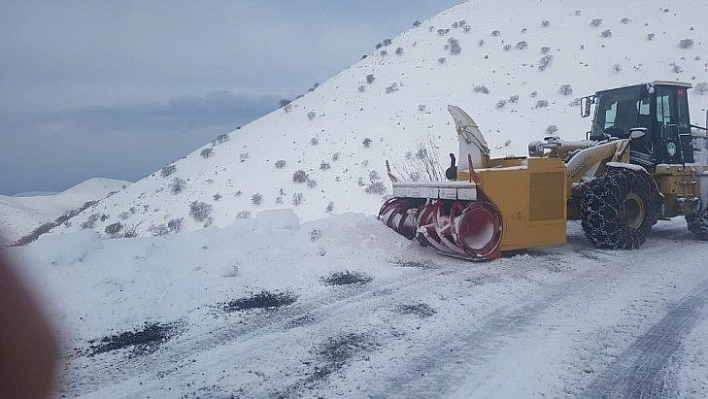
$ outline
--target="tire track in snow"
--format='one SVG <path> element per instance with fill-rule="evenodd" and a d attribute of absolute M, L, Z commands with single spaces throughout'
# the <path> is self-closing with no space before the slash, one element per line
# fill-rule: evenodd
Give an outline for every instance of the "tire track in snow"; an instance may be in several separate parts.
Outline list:
<path fill-rule="evenodd" d="M 664 318 L 653 326 L 620 355 L 618 359 L 600 374 L 583 392 L 582 397 L 595 398 L 654 397 L 678 397 L 679 393 L 672 375 L 672 366 L 675 361 L 675 354 L 681 346 L 681 342 L 701 318 L 703 309 L 708 301 L 708 279 L 706 279 L 681 300 Z"/>
<path fill-rule="evenodd" d="M 450 331 L 437 341 L 443 343 L 432 345 L 424 352 L 409 359 L 405 369 L 405 374 L 393 377 L 376 387 L 369 395 L 374 398 L 417 398 L 444 397 L 460 386 L 461 382 L 473 376 L 483 384 L 494 370 L 484 368 L 491 361 L 518 336 L 529 331 L 540 315 L 559 305 L 563 306 L 565 300 L 593 287 L 587 282 L 602 276 L 603 269 L 597 267 L 608 262 L 600 257 L 597 259 L 584 258 L 574 264 L 582 271 L 578 273 L 569 273 L 563 281 L 555 283 L 551 286 L 540 284 L 531 292 L 517 298 L 513 304 L 501 306 L 485 317 L 479 326 L 464 330 Z"/>

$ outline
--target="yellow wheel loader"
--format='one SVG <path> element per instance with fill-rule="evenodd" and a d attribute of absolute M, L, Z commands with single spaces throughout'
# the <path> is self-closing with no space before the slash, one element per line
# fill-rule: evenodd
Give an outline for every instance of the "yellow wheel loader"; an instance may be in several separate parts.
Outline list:
<path fill-rule="evenodd" d="M 443 254 L 474 260 L 496 259 L 504 252 L 566 243 L 566 220 L 580 220 L 586 236 L 597 248 L 630 249 L 641 247 L 656 221 L 684 215 L 691 232 L 700 240 L 708 240 L 708 173 L 706 127 L 695 126 L 690 123 L 687 90 L 692 86 L 687 83 L 656 81 L 649 83 L 600 91 L 580 99 L 581 117 L 589 116 L 594 106 L 592 125 L 584 140 L 566 141 L 556 137 L 547 137 L 542 141 L 529 143 L 529 157 L 491 158 L 486 141 L 472 118 L 457 106 L 447 106 L 455 123 L 459 141 L 458 166 L 453 153 L 446 174 L 449 181 L 405 182 L 393 175 L 387 161 L 387 171 L 393 187 L 393 196 L 382 205 L 378 216 L 386 225 L 409 239 L 416 239 L 421 245 L 433 247 Z"/>

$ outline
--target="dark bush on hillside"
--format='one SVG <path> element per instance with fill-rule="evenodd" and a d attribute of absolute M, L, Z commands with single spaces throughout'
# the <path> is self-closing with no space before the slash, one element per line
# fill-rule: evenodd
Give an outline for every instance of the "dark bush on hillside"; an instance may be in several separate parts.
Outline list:
<path fill-rule="evenodd" d="M 369 194 L 376 194 L 383 195 L 386 191 L 386 187 L 384 183 L 380 181 L 371 181 L 367 187 L 366 186 L 365 192 Z"/>
<path fill-rule="evenodd" d="M 298 170 L 296 171 L 295 171 L 292 178 L 293 182 L 298 183 L 305 183 L 308 179 L 308 174 L 303 170 Z"/>
<path fill-rule="evenodd" d="M 148 230 L 153 236 L 158 237 L 164 236 L 168 234 L 169 234 L 169 230 L 167 226 L 164 224 L 161 224 L 157 225 L 151 225 L 148 229 Z"/>
<path fill-rule="evenodd" d="M 679 43 L 679 47 L 685 49 L 693 47 L 694 43 L 694 40 L 689 38 L 685 39 L 682 39 Z"/>
<path fill-rule="evenodd" d="M 127 238 L 133 238 L 137 237 L 137 225 L 132 225 L 130 226 L 125 228 L 124 232 L 122 236 L 122 237 Z"/>
<path fill-rule="evenodd" d="M 176 177 L 170 182 L 169 187 L 169 189 L 171 194 L 175 195 L 183 191 L 186 186 L 186 181 L 180 178 Z"/>
<path fill-rule="evenodd" d="M 216 146 L 217 145 L 222 144 L 228 141 L 229 141 L 230 138 L 228 134 L 222 134 L 218 136 L 213 140 L 212 141 L 212 145 Z"/>
<path fill-rule="evenodd" d="M 15 245 L 21 246 L 26 245 L 38 239 L 42 235 L 49 232 L 52 228 L 57 227 L 55 223 L 48 222 L 41 225 L 28 235 L 21 238 L 18 241 Z"/>
<path fill-rule="evenodd" d="M 183 218 L 180 218 L 176 219 L 172 219 L 168 222 L 167 226 L 171 232 L 177 232 L 181 230 L 182 226 Z"/>
<path fill-rule="evenodd" d="M 195 221 L 202 222 L 209 221 L 212 210 L 212 206 L 203 202 L 193 201 L 190 205 L 190 210 L 189 214 L 192 216 Z"/>
<path fill-rule="evenodd" d="M 176 171 L 176 165 L 172 164 L 170 165 L 164 166 L 161 170 L 161 175 L 162 177 L 166 177 L 170 175 Z"/>
<path fill-rule="evenodd" d="M 112 236 L 116 235 L 123 229 L 123 225 L 119 222 L 115 222 L 106 226 L 104 230 L 105 232 L 106 233 Z"/>
<path fill-rule="evenodd" d="M 93 214 L 89 216 L 85 222 L 81 223 L 81 227 L 84 229 L 94 228 L 95 222 L 99 220 L 100 215 L 97 214 Z"/>
<path fill-rule="evenodd" d="M 545 71 L 545 70 L 552 62 L 554 58 L 552 55 L 544 55 L 539 61 L 538 69 L 541 71 Z"/>
<path fill-rule="evenodd" d="M 202 156 L 202 158 L 209 158 L 214 151 L 210 148 L 205 148 L 198 154 Z"/>
<path fill-rule="evenodd" d="M 474 86 L 473 87 L 473 91 L 476 93 L 489 94 L 489 91 L 487 87 L 483 85 Z"/>
<path fill-rule="evenodd" d="M 563 95 L 571 95 L 573 92 L 572 87 L 568 84 L 564 84 L 559 87 L 559 93 Z"/>
<path fill-rule="evenodd" d="M 456 55 L 461 53 L 461 48 L 458 40 L 454 38 L 451 38 L 448 40 L 450 53 L 453 55 Z"/>

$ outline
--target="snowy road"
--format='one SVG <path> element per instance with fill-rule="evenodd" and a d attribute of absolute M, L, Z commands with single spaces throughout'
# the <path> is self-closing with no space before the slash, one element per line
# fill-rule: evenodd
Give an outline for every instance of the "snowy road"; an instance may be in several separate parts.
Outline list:
<path fill-rule="evenodd" d="M 267 274 L 265 264 L 290 265 L 281 289 L 268 287 L 271 292 L 281 292 L 280 302 L 270 302 L 270 309 L 246 309 L 241 302 L 227 302 L 238 292 L 222 289 L 233 281 L 220 276 L 203 284 L 221 289 L 179 310 L 159 302 L 161 287 L 138 294 L 121 281 L 128 305 L 123 312 L 136 312 L 137 307 L 154 307 L 154 317 L 145 317 L 145 323 L 161 319 L 168 332 L 152 345 L 97 348 L 99 336 L 79 332 L 69 341 L 64 380 L 60 393 L 70 396 L 103 397 L 388 397 L 698 397 L 708 395 L 707 341 L 708 244 L 694 240 L 681 220 L 659 223 L 643 249 L 632 251 L 597 250 L 588 244 L 577 224 L 568 224 L 569 245 L 538 250 L 485 263 L 471 263 L 444 257 L 401 239 L 370 217 L 345 217 L 307 223 L 295 231 L 284 231 L 291 243 L 262 257 L 257 269 Z M 135 268 L 145 268 L 153 253 L 169 253 L 185 243 L 165 239 L 139 242 L 114 240 L 99 244 L 93 263 L 117 249 L 142 256 Z M 215 245 L 231 233 L 228 229 L 191 237 L 195 248 Z M 351 281 L 328 283 L 326 270 L 346 270 Z M 233 256 L 227 251 L 214 254 L 217 263 Z M 163 273 L 161 285 L 180 288 Z M 84 318 L 104 310 L 85 308 Z M 96 288 L 91 295 L 106 296 L 105 288 Z M 102 334 L 116 338 L 117 327 Z M 246 280 L 246 267 L 242 264 L 239 278 Z M 65 309 L 62 319 L 73 319 L 72 312 Z M 297 251 L 319 253 L 308 258 Z M 254 276 L 246 286 L 255 291 Z M 172 259 L 159 258 L 159 263 L 176 261 Z"/>

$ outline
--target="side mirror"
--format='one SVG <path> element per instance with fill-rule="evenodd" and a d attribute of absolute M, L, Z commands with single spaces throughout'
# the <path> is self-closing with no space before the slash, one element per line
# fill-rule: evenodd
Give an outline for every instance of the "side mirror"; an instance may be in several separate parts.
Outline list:
<path fill-rule="evenodd" d="M 638 139 L 644 137 L 647 133 L 647 128 L 639 127 L 635 128 L 630 129 L 630 139 Z"/>
<path fill-rule="evenodd" d="M 587 118 L 590 114 L 592 100 L 591 102 L 591 97 L 583 97 L 580 99 L 581 105 L 581 117 L 585 118 L 586 116 Z"/>

